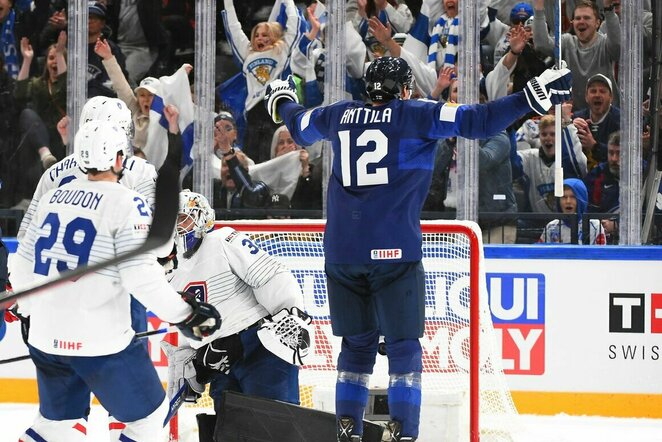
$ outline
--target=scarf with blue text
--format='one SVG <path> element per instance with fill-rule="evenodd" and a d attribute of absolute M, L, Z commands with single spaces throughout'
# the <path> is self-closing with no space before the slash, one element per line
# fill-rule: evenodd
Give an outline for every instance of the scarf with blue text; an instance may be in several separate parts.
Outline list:
<path fill-rule="evenodd" d="M 14 26 L 16 15 L 16 11 L 12 9 L 6 19 L 2 26 L 2 30 L 0 36 L 0 44 L 4 59 L 5 69 L 11 78 L 16 79 L 18 75 L 20 67 L 19 64 L 18 54 L 14 32 Z"/>

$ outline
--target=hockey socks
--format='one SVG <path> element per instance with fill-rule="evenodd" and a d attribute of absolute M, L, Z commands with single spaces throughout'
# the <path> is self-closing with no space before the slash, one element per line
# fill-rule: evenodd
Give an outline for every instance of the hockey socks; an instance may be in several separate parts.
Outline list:
<path fill-rule="evenodd" d="M 421 400 L 421 372 L 412 372 L 405 374 L 391 374 L 388 389 L 388 402 L 391 419 L 398 422 L 402 425 L 401 434 L 407 436 L 418 437 Z"/>
<path fill-rule="evenodd" d="M 336 386 L 336 416 L 341 417 L 351 417 L 354 421 L 354 425 L 353 435 L 359 435 L 363 434 L 363 418 L 364 412 L 368 399 L 368 390 L 369 374 L 363 373 L 354 373 L 346 371 L 339 371 Z"/>

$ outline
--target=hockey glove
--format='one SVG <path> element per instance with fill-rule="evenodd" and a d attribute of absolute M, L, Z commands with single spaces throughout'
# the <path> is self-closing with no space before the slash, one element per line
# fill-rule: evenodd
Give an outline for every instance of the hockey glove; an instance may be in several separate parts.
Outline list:
<path fill-rule="evenodd" d="M 173 399 L 185 383 L 191 388 L 192 392 L 187 392 L 184 401 L 189 402 L 194 402 L 205 391 L 205 385 L 198 382 L 196 378 L 196 369 L 193 362 L 197 351 L 185 344 L 179 347 L 173 345 L 165 341 L 161 341 L 161 346 L 168 359 L 168 388 L 167 393 L 169 400 Z"/>
<path fill-rule="evenodd" d="M 22 338 L 25 344 L 28 345 L 29 332 L 30 326 L 30 316 L 25 316 L 18 312 L 18 304 L 15 303 L 9 308 L 4 312 L 4 317 L 5 321 L 9 323 L 17 321 L 20 321 Z"/>
<path fill-rule="evenodd" d="M 271 321 L 267 321 L 261 325 L 257 333 L 261 342 L 264 347 L 275 355 L 289 363 L 300 366 L 304 364 L 303 359 L 308 355 L 311 344 L 311 326 L 312 318 L 306 313 L 300 310 L 296 307 L 292 307 L 290 310 L 284 309 L 273 316 Z"/>
<path fill-rule="evenodd" d="M 572 81 L 572 75 L 569 69 L 565 68 L 559 69 L 547 69 L 539 77 L 534 77 L 526 83 L 524 90 L 529 106 L 537 113 L 541 115 L 545 115 L 552 105 L 560 104 L 572 98 L 572 89 L 571 85 Z"/>
<path fill-rule="evenodd" d="M 278 79 L 273 81 L 267 85 L 266 91 L 264 99 L 267 110 L 274 123 L 278 124 L 282 123 L 282 120 L 278 114 L 277 110 L 278 102 L 283 99 L 297 103 L 299 103 L 296 91 L 296 85 L 291 75 L 289 75 L 286 80 L 282 80 Z"/>
<path fill-rule="evenodd" d="M 197 350 L 196 365 L 204 367 L 214 372 L 220 372 L 229 375 L 232 365 L 243 357 L 243 347 L 239 334 L 234 334 L 227 337 L 217 339 Z"/>
<path fill-rule="evenodd" d="M 219 313 L 213 305 L 197 301 L 194 294 L 186 292 L 180 292 L 184 301 L 191 305 L 193 311 L 187 319 L 179 323 L 175 324 L 185 336 L 198 341 L 205 337 L 209 336 L 219 329 L 222 321 Z"/>
<path fill-rule="evenodd" d="M 171 252 L 167 256 L 163 257 L 158 257 L 157 261 L 163 268 L 166 275 L 171 273 L 178 268 L 177 250 L 176 243 L 174 243 Z"/>

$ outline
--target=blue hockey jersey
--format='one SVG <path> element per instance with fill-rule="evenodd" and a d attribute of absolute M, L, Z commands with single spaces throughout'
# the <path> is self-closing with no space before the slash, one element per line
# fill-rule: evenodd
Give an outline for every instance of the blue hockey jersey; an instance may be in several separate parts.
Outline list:
<path fill-rule="evenodd" d="M 296 103 L 281 100 L 278 110 L 296 142 L 304 146 L 322 139 L 330 140 L 334 154 L 327 196 L 327 221 L 324 242 L 326 263 L 355 264 L 419 261 L 422 256 L 422 240 L 420 224 L 420 213 L 431 182 L 437 140 L 445 137 L 485 138 L 502 130 L 531 110 L 522 92 L 482 105 L 461 105 L 420 100 L 394 100 L 379 106 L 372 106 L 361 102 L 345 101 L 307 111 Z"/>

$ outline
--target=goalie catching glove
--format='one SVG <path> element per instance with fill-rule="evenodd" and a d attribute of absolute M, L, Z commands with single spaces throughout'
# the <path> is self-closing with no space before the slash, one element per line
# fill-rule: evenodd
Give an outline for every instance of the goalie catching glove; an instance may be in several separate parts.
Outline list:
<path fill-rule="evenodd" d="M 272 353 L 282 359 L 291 364 L 299 366 L 304 365 L 303 359 L 308 355 L 311 343 L 311 329 L 310 325 L 312 321 L 310 316 L 296 307 L 292 307 L 290 310 L 286 309 L 281 310 L 269 320 L 265 320 L 258 330 L 257 334 L 263 346 Z"/>
<path fill-rule="evenodd" d="M 545 115 L 552 105 L 560 104 L 572 98 L 572 89 L 571 85 L 572 79 L 572 75 L 569 69 L 564 67 L 560 69 L 546 69 L 540 76 L 534 77 L 526 83 L 524 90 L 529 106 L 537 113 L 541 115 Z"/>
<path fill-rule="evenodd" d="M 266 91 L 264 99 L 267 110 L 274 123 L 279 124 L 283 122 L 278 113 L 277 108 L 279 100 L 285 99 L 297 103 L 299 103 L 296 91 L 296 85 L 291 75 L 290 75 L 284 80 L 275 80 L 267 85 Z"/>
<path fill-rule="evenodd" d="M 175 324 L 185 336 L 198 341 L 205 337 L 209 336 L 219 329 L 221 325 L 221 318 L 219 313 L 213 305 L 206 303 L 197 301 L 194 294 L 186 292 L 179 292 L 183 300 L 193 307 L 193 311 L 185 321 Z"/>

